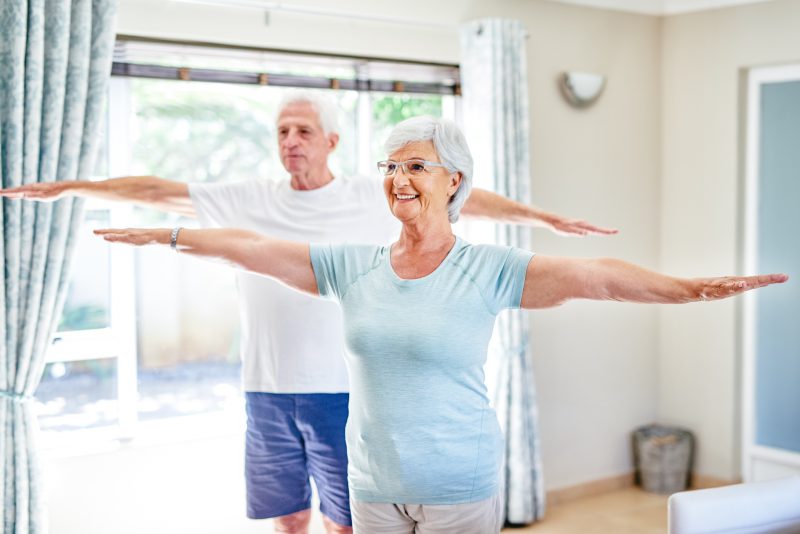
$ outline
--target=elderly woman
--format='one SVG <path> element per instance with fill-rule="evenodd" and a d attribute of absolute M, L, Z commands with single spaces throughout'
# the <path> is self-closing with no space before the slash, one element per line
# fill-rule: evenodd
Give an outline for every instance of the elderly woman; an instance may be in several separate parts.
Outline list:
<path fill-rule="evenodd" d="M 351 390 L 347 437 L 352 511 L 355 531 L 369 533 L 455 532 L 483 534 L 500 531 L 501 504 L 498 484 L 503 449 L 501 432 L 487 396 L 483 370 L 495 316 L 505 308 L 548 308 L 576 298 L 654 303 L 679 303 L 726 298 L 750 289 L 785 281 L 786 275 L 684 279 L 666 276 L 617 260 L 544 257 L 513 247 L 472 245 L 454 235 L 451 227 L 471 188 L 472 159 L 463 135 L 452 122 L 426 117 L 406 119 L 393 130 L 385 146 L 389 159 L 379 163 L 390 211 L 404 224 L 398 240 L 390 246 L 308 244 L 279 240 L 247 231 L 230 229 L 206 230 L 154 229 L 98 230 L 105 240 L 139 245 L 169 245 L 184 253 L 224 260 L 244 269 L 278 279 L 297 290 L 339 301 L 344 311 Z"/>

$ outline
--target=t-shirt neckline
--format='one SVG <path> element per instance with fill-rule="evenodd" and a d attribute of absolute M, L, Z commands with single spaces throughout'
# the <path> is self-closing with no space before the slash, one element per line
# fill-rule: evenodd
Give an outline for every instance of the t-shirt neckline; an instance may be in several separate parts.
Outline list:
<path fill-rule="evenodd" d="M 335 177 L 332 180 L 319 188 L 311 189 L 298 190 L 291 187 L 291 179 L 285 180 L 284 184 L 285 192 L 289 195 L 305 198 L 314 198 L 318 196 L 329 195 L 339 189 L 343 183 L 343 179 Z"/>
<path fill-rule="evenodd" d="M 393 244 L 386 247 L 385 269 L 388 271 L 390 277 L 395 284 L 400 285 L 413 285 L 427 282 L 438 274 L 458 249 L 462 248 L 463 242 L 459 236 L 455 236 L 455 240 L 453 245 L 445 257 L 435 269 L 431 273 L 419 278 L 409 279 L 401 278 L 395 271 L 391 264 L 391 251 Z"/>

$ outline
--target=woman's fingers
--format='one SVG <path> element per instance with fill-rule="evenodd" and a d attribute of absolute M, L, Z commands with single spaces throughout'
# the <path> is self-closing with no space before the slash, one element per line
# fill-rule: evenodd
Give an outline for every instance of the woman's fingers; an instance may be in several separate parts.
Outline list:
<path fill-rule="evenodd" d="M 759 275 L 748 277 L 747 276 L 749 288 L 756 288 L 778 283 L 783 283 L 788 281 L 788 275 L 784 273 L 775 273 L 777 274 Z"/>
<path fill-rule="evenodd" d="M 124 229 L 94 229 L 93 232 L 96 235 L 103 236 L 103 237 L 115 235 L 121 235 L 129 231 Z"/>
<path fill-rule="evenodd" d="M 147 229 L 127 228 L 125 229 L 96 229 L 92 232 L 107 241 L 112 242 L 124 243 L 138 246 L 156 244 L 168 244 L 170 229 Z"/>
<path fill-rule="evenodd" d="M 735 278 L 732 282 L 734 288 L 741 291 L 745 291 L 762 287 L 778 283 L 783 283 L 788 280 L 788 275 L 781 273 L 773 273 L 775 274 L 758 275 Z"/>
<path fill-rule="evenodd" d="M 778 283 L 785 283 L 788 279 L 788 275 L 781 273 L 773 273 L 775 274 L 758 275 L 742 277 L 728 277 L 709 280 L 700 294 L 700 300 L 716 300 L 740 294 L 746 291 Z"/>
<path fill-rule="evenodd" d="M 129 229 L 95 229 L 93 234 L 100 236 L 105 240 L 111 242 L 119 242 L 136 244 L 133 239 L 135 237 L 135 233 Z"/>

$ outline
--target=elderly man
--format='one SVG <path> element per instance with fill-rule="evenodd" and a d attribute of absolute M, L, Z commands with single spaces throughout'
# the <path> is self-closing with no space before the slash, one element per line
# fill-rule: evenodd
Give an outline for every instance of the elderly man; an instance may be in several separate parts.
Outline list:
<path fill-rule="evenodd" d="M 336 304 L 295 292 L 273 281 L 251 274 L 239 273 L 242 332 L 243 378 L 247 409 L 246 464 L 247 508 L 249 518 L 274 518 L 276 532 L 307 533 L 311 514 L 310 476 L 317 486 L 325 528 L 331 533 L 351 531 L 344 427 L 348 416 L 348 380 L 343 358 L 344 346 L 341 312 Z M 152 177 L 126 177 L 97 182 L 80 181 L 30 185 L 0 191 L 1 196 L 49 201 L 68 196 L 81 196 L 131 202 L 198 218 L 203 226 L 244 228 L 286 239 L 317 242 L 354 242 L 386 244 L 398 233 L 399 225 L 385 205 L 382 181 L 377 178 L 333 177 L 327 160 L 338 144 L 337 109 L 332 102 L 315 94 L 298 92 L 287 97 L 280 107 L 277 124 L 280 158 L 291 179 L 279 182 L 266 180 L 213 184 L 189 184 Z M 511 201 L 484 190 L 474 190 L 462 210 L 466 214 L 500 221 L 543 226 L 559 233 L 576 235 L 616 233 L 579 220 L 568 219 Z"/>

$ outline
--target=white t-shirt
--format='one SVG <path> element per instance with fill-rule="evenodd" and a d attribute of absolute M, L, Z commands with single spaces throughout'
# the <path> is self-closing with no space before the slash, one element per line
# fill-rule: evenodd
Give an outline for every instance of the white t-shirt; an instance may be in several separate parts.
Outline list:
<path fill-rule="evenodd" d="M 302 294 L 268 278 L 237 272 L 242 330 L 243 385 L 245 391 L 279 393 L 335 393 L 350 391 L 343 355 L 345 349 L 341 311 L 336 303 Z M 191 184 L 188 191 L 201 225 L 208 227 L 234 227 L 252 230 L 279 238 L 308 242 L 389 244 L 399 236 L 400 223 L 390 214 L 383 191 L 383 182 L 378 178 L 337 178 L 319 189 L 299 191 L 292 189 L 288 180 L 278 182 L 266 180 L 212 184 Z"/>

